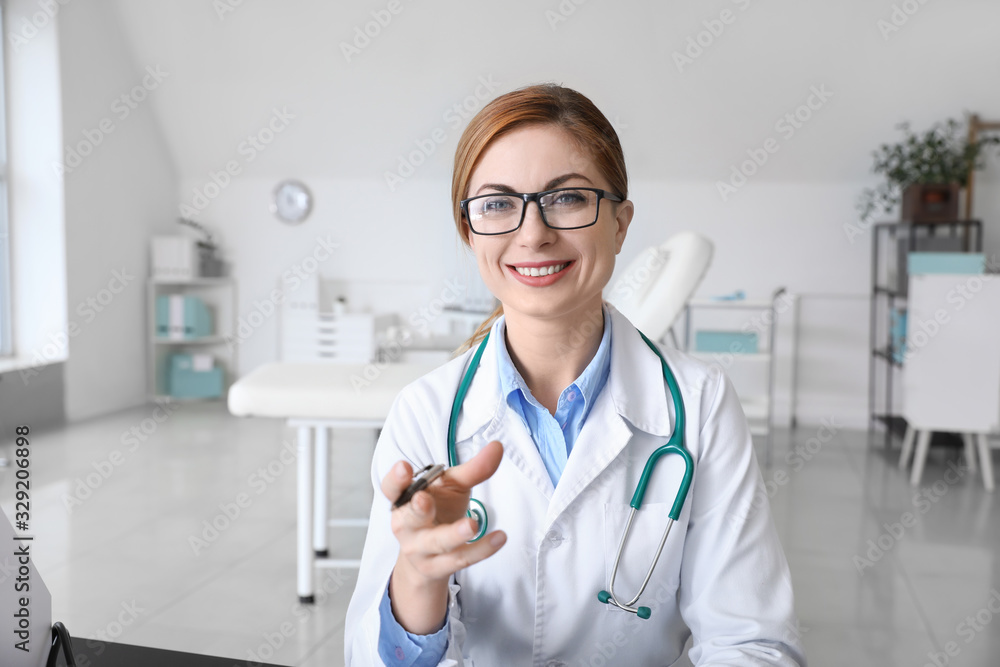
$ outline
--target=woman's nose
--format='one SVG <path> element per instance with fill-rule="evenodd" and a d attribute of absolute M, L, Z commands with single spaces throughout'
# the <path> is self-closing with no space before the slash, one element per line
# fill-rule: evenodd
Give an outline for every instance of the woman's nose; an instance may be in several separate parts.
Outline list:
<path fill-rule="evenodd" d="M 524 219 L 520 228 L 517 232 L 521 241 L 527 245 L 536 245 L 541 243 L 554 241 L 557 231 L 547 226 L 543 220 L 539 203 L 536 201 L 527 201 L 524 213 Z"/>

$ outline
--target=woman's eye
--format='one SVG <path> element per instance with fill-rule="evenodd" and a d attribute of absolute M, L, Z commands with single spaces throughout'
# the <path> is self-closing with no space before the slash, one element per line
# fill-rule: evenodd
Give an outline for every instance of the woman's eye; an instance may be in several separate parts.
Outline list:
<path fill-rule="evenodd" d="M 573 191 L 559 192 L 551 202 L 550 205 L 561 207 L 568 207 L 577 206 L 585 202 L 586 198 L 583 192 Z"/>
<path fill-rule="evenodd" d="M 510 212 L 514 207 L 513 203 L 509 197 L 498 197 L 486 199 L 483 203 L 483 214 L 498 214 L 508 212 Z"/>

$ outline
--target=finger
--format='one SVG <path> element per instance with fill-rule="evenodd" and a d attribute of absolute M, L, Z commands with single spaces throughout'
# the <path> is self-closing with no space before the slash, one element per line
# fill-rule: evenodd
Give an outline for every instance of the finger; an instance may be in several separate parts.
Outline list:
<path fill-rule="evenodd" d="M 481 483 L 492 476 L 498 468 L 502 460 L 503 454 L 503 445 L 498 441 L 494 440 L 481 449 L 475 456 L 468 461 L 448 469 L 444 474 L 450 482 L 469 489 Z"/>
<path fill-rule="evenodd" d="M 395 502 L 412 481 L 413 474 L 413 470 L 409 462 L 402 461 L 397 461 L 382 480 L 381 485 L 382 492 L 391 502 Z"/>
<path fill-rule="evenodd" d="M 452 523 L 443 524 L 415 531 L 406 548 L 412 556 L 428 557 L 445 554 L 463 545 L 475 536 L 479 529 L 476 520 L 468 517 L 463 517 Z"/>
<path fill-rule="evenodd" d="M 443 578 L 486 559 L 496 553 L 506 543 L 507 535 L 502 531 L 495 531 L 486 535 L 478 541 L 461 545 L 443 554 L 431 558 L 424 567 L 428 576 L 436 578 Z"/>
<path fill-rule="evenodd" d="M 435 520 L 437 512 L 436 503 L 432 495 L 421 489 L 405 506 L 392 510 L 392 529 L 399 540 L 407 533 L 411 533 L 436 526 Z"/>

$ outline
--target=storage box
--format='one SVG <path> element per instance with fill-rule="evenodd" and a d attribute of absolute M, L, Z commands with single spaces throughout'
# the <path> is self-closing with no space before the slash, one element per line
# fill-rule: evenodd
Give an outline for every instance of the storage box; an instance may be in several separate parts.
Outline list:
<path fill-rule="evenodd" d="M 983 274 L 985 269 L 985 255 L 981 253 L 949 252 L 931 252 L 921 253 L 916 252 L 908 254 L 908 274 Z"/>
<path fill-rule="evenodd" d="M 701 330 L 696 332 L 695 339 L 695 352 L 716 352 L 738 354 L 758 353 L 758 337 L 756 333 L 748 333 L 740 331 L 710 330 Z"/>
<path fill-rule="evenodd" d="M 202 371 L 194 371 L 194 361 L 191 354 L 182 353 L 171 355 L 169 362 L 168 391 L 170 395 L 176 398 L 211 398 L 220 397 L 223 392 L 223 369 L 216 367 Z"/>
<path fill-rule="evenodd" d="M 154 236 L 151 243 L 152 265 L 152 277 L 159 279 L 182 280 L 190 280 L 198 277 L 200 259 L 196 239 L 184 236 L 175 235 L 171 236 Z"/>

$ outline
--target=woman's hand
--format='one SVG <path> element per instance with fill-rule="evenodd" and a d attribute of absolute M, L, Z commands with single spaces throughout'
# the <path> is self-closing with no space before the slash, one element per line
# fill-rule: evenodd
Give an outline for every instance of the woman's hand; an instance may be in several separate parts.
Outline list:
<path fill-rule="evenodd" d="M 447 585 L 451 574 L 491 556 L 503 546 L 507 536 L 501 531 L 492 531 L 476 542 L 468 543 L 478 530 L 476 520 L 465 516 L 472 488 L 489 478 L 495 473 L 502 459 L 503 449 L 500 441 L 492 441 L 469 461 L 448 469 L 426 489 L 417 493 L 408 504 L 392 511 L 391 526 L 401 548 L 390 584 L 390 596 L 395 617 L 402 627 L 414 634 L 431 634 L 442 626 L 446 611 L 448 594 Z M 382 481 L 381 491 L 393 503 L 412 481 L 413 469 L 406 461 L 398 461 Z"/>

